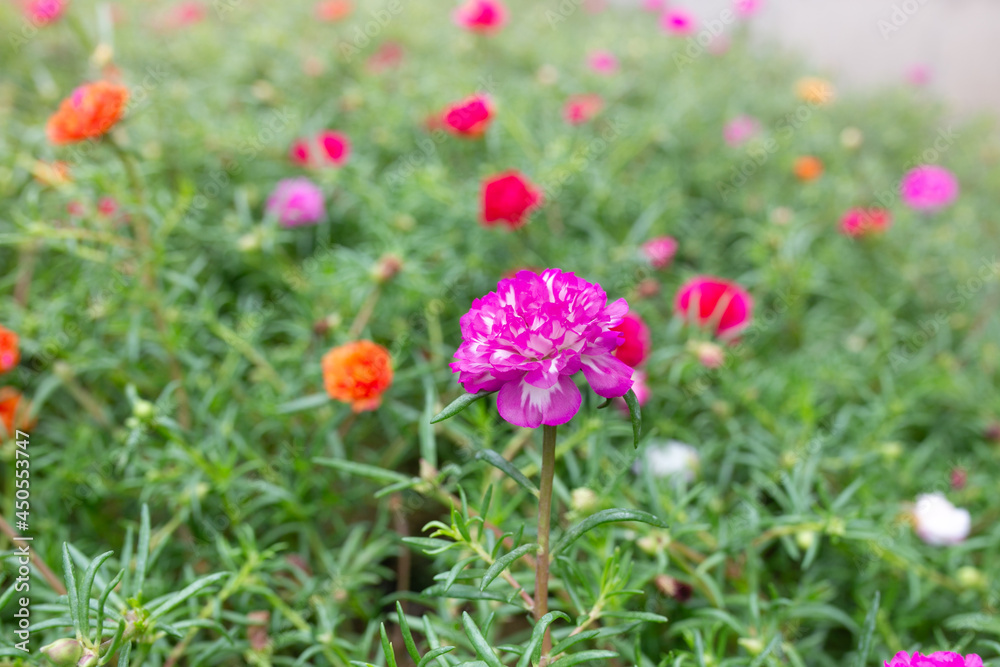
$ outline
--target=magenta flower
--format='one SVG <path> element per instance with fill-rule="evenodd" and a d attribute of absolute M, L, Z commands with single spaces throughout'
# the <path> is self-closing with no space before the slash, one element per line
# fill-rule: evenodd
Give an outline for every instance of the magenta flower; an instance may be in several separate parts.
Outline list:
<path fill-rule="evenodd" d="M 729 146 L 737 147 L 745 143 L 755 135 L 760 129 L 759 123 L 752 117 L 746 115 L 742 115 L 733 119 L 726 124 L 723 131 L 723 135 L 726 142 Z"/>
<path fill-rule="evenodd" d="M 467 392 L 498 391 L 497 406 L 501 417 L 518 426 L 534 428 L 543 425 L 557 425 L 567 423 L 579 410 L 582 398 L 572 376 L 581 371 L 596 393 L 607 398 L 624 396 L 633 385 L 633 369 L 614 356 L 623 336 L 612 329 L 621 323 L 629 309 L 623 298 L 609 304 L 603 288 L 558 269 L 546 269 L 541 275 L 524 270 L 499 282 L 496 291 L 474 301 L 470 310 L 460 319 L 463 341 L 450 365 Z"/>
<path fill-rule="evenodd" d="M 946 207 L 958 197 L 959 185 L 957 180 L 953 174 L 945 168 L 935 165 L 923 165 L 910 170 L 904 177 L 901 183 L 901 192 L 904 203 L 911 208 L 920 211 L 932 211 Z"/>
<path fill-rule="evenodd" d="M 690 35 L 695 32 L 697 25 L 694 16 L 686 10 L 679 8 L 668 9 L 662 16 L 660 22 L 662 29 L 675 35 L 684 36 Z"/>
<path fill-rule="evenodd" d="M 39 25 L 47 25 L 59 19 L 64 12 L 69 0 L 30 0 L 25 7 L 26 13 L 30 19 Z"/>
<path fill-rule="evenodd" d="M 294 178 L 280 181 L 268 199 L 266 207 L 267 212 L 277 217 L 282 226 L 291 227 L 318 223 L 325 215 L 325 205 L 323 192 L 320 188 L 307 178 Z"/>
<path fill-rule="evenodd" d="M 587 63 L 590 69 L 596 73 L 604 75 L 610 75 L 616 73 L 619 67 L 619 63 L 617 57 L 612 53 L 608 51 L 598 50 L 590 53 L 587 58 Z"/>
<path fill-rule="evenodd" d="M 983 662 L 980 656 L 975 654 L 970 654 L 964 657 L 958 653 L 950 652 L 936 652 L 926 656 L 915 651 L 911 658 L 907 652 L 898 652 L 890 662 L 885 662 L 885 667 L 983 667 Z"/>

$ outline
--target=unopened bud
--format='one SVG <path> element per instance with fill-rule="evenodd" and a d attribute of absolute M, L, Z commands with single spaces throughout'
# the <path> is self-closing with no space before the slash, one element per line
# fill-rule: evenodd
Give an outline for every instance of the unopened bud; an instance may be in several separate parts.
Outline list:
<path fill-rule="evenodd" d="M 740 638 L 737 643 L 750 653 L 753 657 L 758 655 L 764 650 L 765 645 L 762 639 L 755 637 L 751 638 Z"/>
<path fill-rule="evenodd" d="M 40 649 L 52 664 L 62 667 L 69 667 L 77 664 L 83 652 L 83 648 L 78 640 L 67 638 L 63 638 L 45 646 Z"/>
<path fill-rule="evenodd" d="M 592 489 L 585 487 L 581 487 L 573 490 L 571 494 L 571 505 L 573 509 L 578 512 L 588 512 L 593 510 L 597 507 L 599 500 L 596 493 Z"/>
<path fill-rule="evenodd" d="M 402 259 L 398 256 L 394 254 L 386 254 L 380 258 L 373 269 L 372 274 L 375 281 L 379 283 L 385 283 L 391 280 L 402 269 L 403 263 Z"/>

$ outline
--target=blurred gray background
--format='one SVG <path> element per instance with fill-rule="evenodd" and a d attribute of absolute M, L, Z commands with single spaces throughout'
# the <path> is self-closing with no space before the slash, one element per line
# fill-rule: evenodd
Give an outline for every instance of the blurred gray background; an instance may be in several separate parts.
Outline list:
<path fill-rule="evenodd" d="M 772 38 L 806 55 L 820 73 L 830 73 L 841 86 L 870 87 L 897 84 L 905 85 L 914 67 L 925 66 L 929 77 L 926 86 L 933 94 L 943 97 L 954 110 L 964 114 L 986 111 L 1000 113 L 1000 0 L 763 0 L 763 8 L 754 20 L 752 30 L 761 38 Z M 719 16 L 723 10 L 731 6 L 731 0 L 673 0 L 670 4 L 691 10 L 704 22 Z"/>

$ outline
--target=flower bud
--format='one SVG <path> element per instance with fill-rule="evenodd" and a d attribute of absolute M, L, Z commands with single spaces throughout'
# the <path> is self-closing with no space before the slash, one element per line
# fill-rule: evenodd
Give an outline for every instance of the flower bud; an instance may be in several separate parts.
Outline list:
<path fill-rule="evenodd" d="M 816 540 L 816 532 L 811 530 L 800 530 L 795 535 L 795 541 L 799 548 L 806 550 L 812 547 Z"/>
<path fill-rule="evenodd" d="M 988 581 L 981 571 L 974 567 L 970 566 L 966 566 L 959 568 L 956 574 L 957 581 L 964 587 L 971 589 L 978 589 L 985 588 L 988 583 Z"/>
<path fill-rule="evenodd" d="M 372 271 L 372 275 L 375 281 L 379 283 L 386 283 L 399 273 L 403 266 L 402 259 L 397 255 L 391 253 L 382 256 L 375 265 Z"/>
<path fill-rule="evenodd" d="M 716 369 L 722 366 L 725 361 L 725 353 L 723 349 L 716 344 L 709 342 L 702 342 L 694 345 L 694 352 L 700 363 L 707 368 L 712 369 Z"/>
<path fill-rule="evenodd" d="M 83 652 L 83 648 L 78 640 L 67 638 L 63 638 L 51 643 L 41 648 L 41 652 L 55 665 L 69 667 L 77 664 Z"/>
<path fill-rule="evenodd" d="M 99 657 L 97 653 L 90 649 L 86 649 L 76 664 L 79 667 L 95 667 L 98 663 Z"/>
<path fill-rule="evenodd" d="M 572 509 L 578 512 L 589 512 L 593 510 L 598 506 L 599 500 L 596 493 L 592 489 L 585 487 L 580 487 L 572 491 L 571 496 L 571 503 Z"/>
<path fill-rule="evenodd" d="M 154 404 L 148 401 L 140 399 L 133 405 L 133 416 L 140 420 L 145 421 L 150 419 L 154 416 L 156 411 Z"/>
<path fill-rule="evenodd" d="M 740 638 L 737 643 L 753 656 L 759 655 L 764 649 L 765 645 L 762 639 L 755 637 L 750 638 Z"/>

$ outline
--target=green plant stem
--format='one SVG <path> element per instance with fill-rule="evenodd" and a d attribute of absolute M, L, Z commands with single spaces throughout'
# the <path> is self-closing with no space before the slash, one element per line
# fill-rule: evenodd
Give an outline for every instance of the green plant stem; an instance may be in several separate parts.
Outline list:
<path fill-rule="evenodd" d="M 545 425 L 543 429 L 543 443 L 538 522 L 538 542 L 540 546 L 540 553 L 537 560 L 535 594 L 535 618 L 537 623 L 548 611 L 548 597 L 550 554 L 550 527 L 556 447 L 556 427 Z M 542 648 L 542 665 L 546 662 L 552 647 L 550 632 L 546 628 Z"/>

